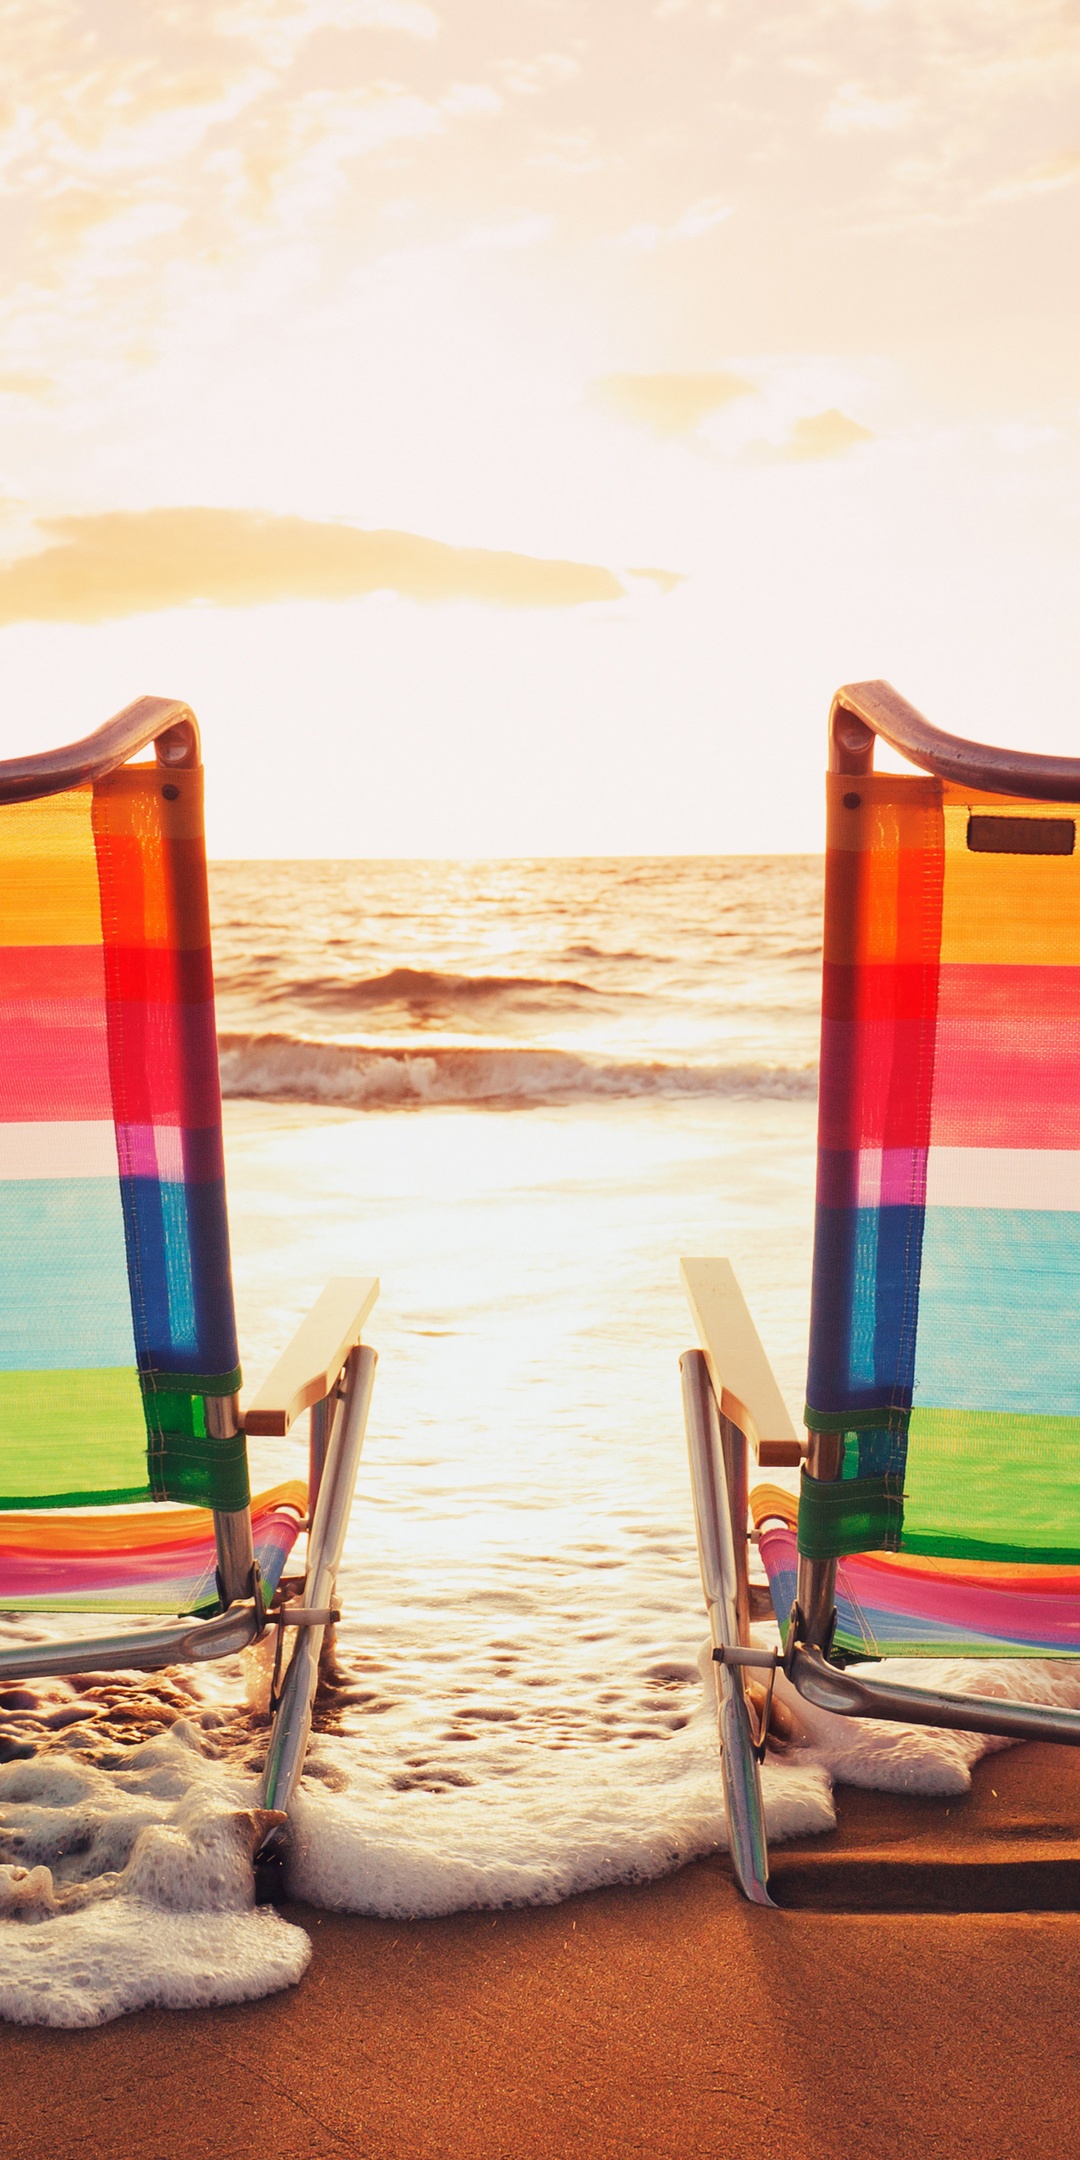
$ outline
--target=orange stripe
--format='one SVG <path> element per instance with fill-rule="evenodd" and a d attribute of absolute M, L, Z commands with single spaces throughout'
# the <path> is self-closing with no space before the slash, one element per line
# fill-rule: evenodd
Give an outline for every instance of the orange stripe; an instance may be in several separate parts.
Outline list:
<path fill-rule="evenodd" d="M 208 1510 L 159 1507 L 152 1510 L 110 1515 L 89 1513 L 37 1516 L 0 1515 L 0 1549 L 21 1553 L 87 1553 L 123 1551 L 137 1552 L 213 1538 L 213 1516 Z M 307 1505 L 307 1487 L 302 1481 L 290 1480 L 252 1498 L 251 1506 L 253 1519 L 285 1506 L 304 1515 Z"/>
<path fill-rule="evenodd" d="M 989 962 L 1014 965 L 1080 965 L 1080 849 L 1068 856 L 1009 855 L 974 852 L 967 848 L 968 809 L 966 804 L 949 806 L 944 812 L 945 854 L 941 958 L 944 963 Z M 1062 806 L 1019 802 L 1009 805 L 1015 815 L 1057 813 Z"/>
<path fill-rule="evenodd" d="M 100 946 L 102 933 L 96 861 L 91 823 L 92 791 L 88 786 L 36 801 L 6 805 L 3 812 L 3 849 L 0 853 L 0 932 L 4 946 Z"/>

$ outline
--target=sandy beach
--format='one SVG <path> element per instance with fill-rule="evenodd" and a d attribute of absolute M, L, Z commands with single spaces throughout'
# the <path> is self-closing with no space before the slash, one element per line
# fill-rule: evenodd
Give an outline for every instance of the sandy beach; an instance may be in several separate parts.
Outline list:
<path fill-rule="evenodd" d="M 242 2160 L 280 2150 L 292 2160 L 617 2160 L 639 2154 L 654 2160 L 891 2160 L 903 2156 L 1058 2159 L 1080 2143 L 1080 2086 L 1073 2013 L 1080 1976 L 1080 1915 L 1071 1910 L 1080 1858 L 1080 1762 L 1066 1751 L 1038 1745 L 990 1758 L 978 1767 L 970 1796 L 951 1803 L 840 1790 L 837 1834 L 776 1851 L 774 1886 L 788 1908 L 761 1914 L 740 1901 L 723 1860 L 699 1862 L 655 1884 L 593 1892 L 555 1907 L 402 1924 L 289 1908 L 312 1934 L 314 1959 L 300 1987 L 260 2002 L 212 2012 L 142 2013 L 84 2033 L 3 2027 L 0 2111 L 4 2149 L 19 2160 L 52 2160 L 86 2151 L 99 2160 Z"/>

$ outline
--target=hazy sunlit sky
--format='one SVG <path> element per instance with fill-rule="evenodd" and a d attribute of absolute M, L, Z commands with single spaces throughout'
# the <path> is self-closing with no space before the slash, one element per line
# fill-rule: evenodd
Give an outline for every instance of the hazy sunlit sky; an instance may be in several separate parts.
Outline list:
<path fill-rule="evenodd" d="M 493 854 L 815 848 L 826 706 L 838 682 L 885 674 L 941 726 L 1080 754 L 1080 274 L 1080 5 L 1077 0 L 182 0 L 8 0 L 0 10 L 4 275 L 0 307 L 0 745 L 4 754 L 80 735 L 146 689 L 188 698 L 205 728 L 211 849 L 218 855 Z"/>

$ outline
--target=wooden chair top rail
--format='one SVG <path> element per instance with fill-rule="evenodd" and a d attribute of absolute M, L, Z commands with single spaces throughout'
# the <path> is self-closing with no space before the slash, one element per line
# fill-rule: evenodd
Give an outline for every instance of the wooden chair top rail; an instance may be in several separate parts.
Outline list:
<path fill-rule="evenodd" d="M 339 1377 L 350 1351 L 360 1342 L 362 1330 L 380 1292 L 378 1278 L 332 1278 L 242 1416 L 242 1424 L 248 1436 L 284 1436 L 301 1412 L 327 1397 Z"/>
<path fill-rule="evenodd" d="M 762 1466 L 798 1466 L 804 1453 L 731 1264 L 724 1258 L 683 1258 L 680 1271 L 718 1405 L 724 1415 L 744 1433 Z"/>
<path fill-rule="evenodd" d="M 949 781 L 980 791 L 1051 801 L 1080 802 L 1080 759 L 1008 750 L 965 740 L 936 728 L 886 681 L 873 681 L 842 686 L 835 696 L 830 718 L 830 770 L 862 777 L 873 771 L 873 739 L 877 735 L 914 764 Z"/>
<path fill-rule="evenodd" d="M 199 727 L 189 707 L 183 701 L 146 695 L 129 705 L 89 736 L 61 748 L 21 758 L 0 761 L 0 804 L 46 797 L 101 778 L 154 742 L 158 764 L 172 768 L 192 768 L 200 763 Z"/>

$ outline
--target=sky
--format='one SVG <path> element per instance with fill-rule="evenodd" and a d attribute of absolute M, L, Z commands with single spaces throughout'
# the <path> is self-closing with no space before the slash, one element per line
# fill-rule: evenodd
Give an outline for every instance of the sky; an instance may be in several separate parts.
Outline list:
<path fill-rule="evenodd" d="M 0 0 L 0 214 L 0 756 L 73 739 L 145 691 L 187 698 L 204 727 L 210 851 L 219 856 L 495 855 L 812 849 L 820 846 L 824 721 L 839 683 L 882 675 L 950 731 L 1080 755 L 1080 0 L 165 0 Z"/>

